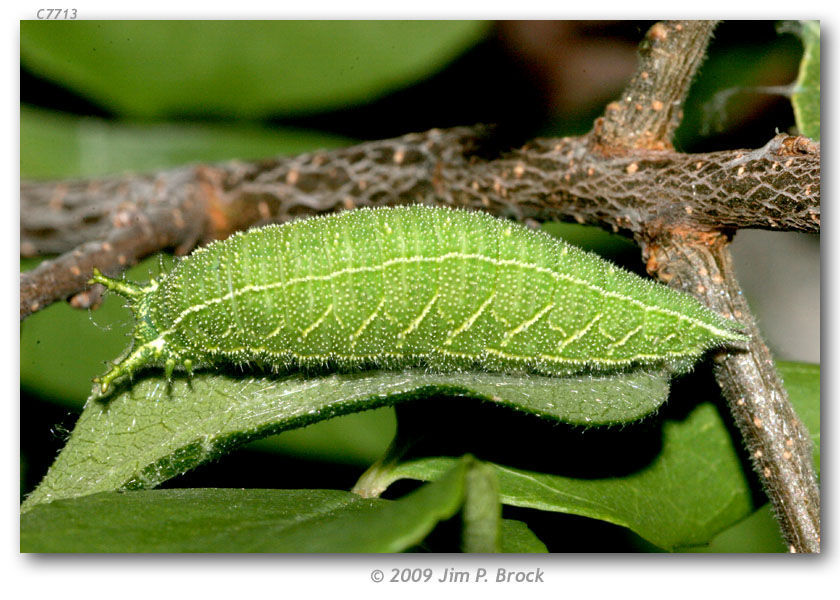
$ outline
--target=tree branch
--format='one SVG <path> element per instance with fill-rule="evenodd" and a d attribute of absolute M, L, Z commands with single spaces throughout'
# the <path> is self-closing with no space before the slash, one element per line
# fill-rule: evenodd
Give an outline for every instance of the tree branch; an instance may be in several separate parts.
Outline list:
<path fill-rule="evenodd" d="M 661 150 L 671 148 L 671 139 L 682 118 L 682 107 L 689 90 L 694 74 L 704 58 L 708 42 L 717 23 L 713 21 L 694 20 L 661 22 L 651 27 L 639 48 L 639 67 L 618 101 L 607 106 L 605 116 L 596 122 L 595 132 L 598 144 L 613 151 L 622 148 L 629 148 Z"/>
<path fill-rule="evenodd" d="M 719 354 L 715 359 L 715 375 L 749 451 L 754 469 L 758 474 L 770 499 L 791 552 L 820 552 L 820 495 L 814 474 L 811 441 L 807 430 L 796 415 L 783 384 L 776 371 L 772 356 L 763 340 L 736 279 L 727 236 L 719 233 L 678 231 L 664 231 L 645 245 L 649 269 L 672 286 L 695 295 L 711 308 L 724 315 L 733 317 L 743 325 L 751 340 L 745 352 Z"/>
<path fill-rule="evenodd" d="M 57 300 L 85 291 L 93 266 L 112 275 L 157 251 L 175 247 L 188 252 L 196 242 L 223 238 L 235 231 L 257 225 L 347 208 L 424 202 L 484 210 L 509 219 L 574 220 L 636 235 L 651 226 L 734 229 L 747 227 L 818 232 L 820 224 L 820 147 L 804 138 L 777 136 L 761 149 L 694 154 L 643 150 L 618 155 L 607 153 L 589 137 L 535 140 L 521 149 L 488 159 L 480 156 L 494 141 L 485 129 L 459 128 L 410 135 L 327 152 L 318 152 L 251 163 L 237 162 L 177 169 L 146 176 L 114 177 L 93 181 L 23 183 L 21 187 L 21 250 L 24 255 L 66 253 L 21 276 L 21 319 Z"/>
<path fill-rule="evenodd" d="M 110 275 L 115 275 L 146 256 L 167 248 L 177 247 L 183 252 L 189 251 L 205 230 L 206 206 L 197 200 L 197 190 L 192 169 L 177 169 L 154 176 L 136 177 L 129 180 L 116 178 L 100 181 L 51 184 L 22 184 L 22 222 L 21 253 L 41 242 L 45 248 L 61 247 L 69 242 L 73 246 L 56 259 L 45 261 L 33 270 L 20 274 L 20 319 L 59 300 L 77 293 L 72 303 L 79 308 L 94 305 L 101 292 L 90 292 L 87 283 L 95 267 Z"/>
<path fill-rule="evenodd" d="M 762 339 L 735 277 L 724 218 L 711 228 L 685 226 L 671 222 L 646 221 L 646 227 L 635 235 L 647 258 L 648 270 L 670 285 L 693 294 L 712 308 L 743 323 L 752 338 L 746 352 L 718 355 L 715 376 L 750 452 L 754 468 L 762 481 L 791 552 L 820 552 L 820 496 L 813 467 L 810 437 L 793 409 L 769 351 Z M 660 71 L 672 75 L 654 79 L 659 84 L 650 90 L 645 77 L 637 76 L 623 93 L 624 99 L 670 97 L 682 100 L 687 93 L 689 80 L 680 80 L 679 73 L 693 73 L 703 56 L 703 50 L 712 31 L 710 26 L 702 41 L 702 25 L 690 28 L 678 23 L 656 23 L 646 38 L 671 38 L 670 54 L 673 58 Z M 630 140 L 630 145 L 647 147 L 668 146 L 679 118 L 652 111 L 637 118 L 619 118 L 612 116 L 630 113 L 626 103 L 608 112 L 602 126 L 612 140 Z M 793 156 L 819 154 L 819 145 L 802 138 L 777 138 L 769 169 L 774 172 L 793 163 Z M 728 189 L 729 201 L 736 204 L 765 185 L 764 177 L 760 177 L 743 187 Z M 745 156 L 728 163 L 727 180 L 752 179 L 744 164 L 738 164 Z M 815 180 L 806 182 L 800 191 L 810 195 L 819 184 L 818 174 Z M 808 213 L 819 223 L 819 207 L 799 215 L 808 218 Z M 683 93 L 668 93 L 668 88 L 683 84 Z M 640 71 L 646 69 L 645 47 L 643 43 Z M 679 57 L 688 57 L 695 65 L 686 64 Z M 661 132 L 662 139 L 646 135 Z M 793 215 L 799 210 L 789 205 Z"/>

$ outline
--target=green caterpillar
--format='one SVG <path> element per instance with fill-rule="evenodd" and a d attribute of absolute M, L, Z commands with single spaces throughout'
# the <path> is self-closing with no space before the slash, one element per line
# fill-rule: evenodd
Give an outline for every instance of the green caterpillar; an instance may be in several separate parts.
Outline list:
<path fill-rule="evenodd" d="M 136 320 L 133 349 L 99 380 L 103 394 L 115 379 L 147 365 L 164 367 L 169 378 L 177 366 L 188 371 L 218 364 L 258 364 L 278 371 L 297 368 L 342 369 L 425 367 L 437 371 L 480 369 L 497 372 L 529 372 L 558 376 L 588 372 L 607 373 L 637 368 L 686 371 L 708 348 L 745 340 L 735 323 L 703 307 L 695 298 L 628 273 L 597 257 L 540 232 L 484 214 L 450 209 L 415 206 L 356 210 L 250 230 L 195 251 L 159 280 L 142 287 L 95 273 L 93 280 L 129 298 Z"/>

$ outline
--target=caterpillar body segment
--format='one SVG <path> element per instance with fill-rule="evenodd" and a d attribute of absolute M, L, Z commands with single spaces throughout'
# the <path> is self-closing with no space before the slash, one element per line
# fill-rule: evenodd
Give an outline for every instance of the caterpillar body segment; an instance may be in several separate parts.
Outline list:
<path fill-rule="evenodd" d="M 499 372 L 528 372 L 559 376 L 583 373 L 606 373 L 639 368 L 683 372 L 712 347 L 745 341 L 737 324 L 704 307 L 695 298 L 637 276 L 548 235 L 485 214 L 442 208 L 414 206 L 357 210 L 253 229 L 195 251 L 159 280 L 142 287 L 97 274 L 91 279 L 130 299 L 137 323 L 132 351 L 100 380 L 103 394 L 115 379 L 146 366 L 191 370 L 225 364 L 258 364 L 275 370 L 397 368 L 416 366 L 442 371 L 478 369 Z"/>

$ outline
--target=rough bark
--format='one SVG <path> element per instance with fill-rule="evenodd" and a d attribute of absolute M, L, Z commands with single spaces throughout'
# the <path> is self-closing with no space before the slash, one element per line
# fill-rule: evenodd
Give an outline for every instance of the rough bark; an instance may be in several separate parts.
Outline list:
<path fill-rule="evenodd" d="M 604 117 L 596 122 L 595 130 L 598 141 L 604 148 L 614 152 L 622 148 L 647 148 L 657 150 L 672 148 L 671 140 L 682 118 L 682 107 L 694 75 L 705 55 L 707 45 L 717 21 L 692 21 L 659 22 L 649 29 L 639 48 L 639 66 L 634 76 L 618 100 L 608 105 Z"/>
<path fill-rule="evenodd" d="M 520 220 L 572 220 L 634 235 L 653 227 L 726 228 L 757 228 L 819 232 L 820 220 L 820 146 L 806 139 L 779 135 L 759 149 L 690 154 L 642 149 L 620 154 L 607 153 L 589 137 L 535 140 L 520 149 L 489 159 L 481 156 L 492 139 L 483 129 L 458 128 L 432 131 L 337 150 L 261 161 L 183 168 L 146 176 L 112 177 L 94 181 L 26 182 L 21 187 L 21 252 L 26 256 L 64 252 L 61 256 L 21 275 L 21 319 L 53 302 L 84 291 L 94 266 L 111 275 L 155 252 L 174 247 L 187 252 L 196 242 L 222 238 L 250 226 L 348 208 L 422 202 L 477 209 Z"/>
<path fill-rule="evenodd" d="M 694 294 L 711 308 L 724 315 L 733 317 L 743 325 L 751 340 L 745 352 L 721 353 L 715 357 L 715 375 L 745 442 L 755 471 L 759 475 L 779 521 L 791 552 L 820 552 L 820 494 L 813 471 L 811 438 L 789 402 L 786 390 L 776 371 L 770 352 L 763 340 L 735 276 L 731 255 L 728 248 L 729 237 L 720 233 L 705 233 L 689 230 L 670 230 L 645 244 L 649 271 L 654 272 L 673 287 Z"/>

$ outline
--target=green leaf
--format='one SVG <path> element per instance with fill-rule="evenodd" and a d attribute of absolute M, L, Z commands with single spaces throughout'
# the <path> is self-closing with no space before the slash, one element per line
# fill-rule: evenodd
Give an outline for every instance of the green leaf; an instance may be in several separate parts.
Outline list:
<path fill-rule="evenodd" d="M 307 377 L 300 374 L 275 378 L 236 377 L 202 372 L 191 378 L 176 377 L 170 384 L 160 373 L 141 380 L 112 399 L 90 398 L 66 445 L 37 489 L 25 500 L 24 511 L 41 502 L 127 488 L 152 487 L 248 441 L 339 415 L 434 395 L 465 396 L 491 401 L 517 410 L 565 422 L 585 424 L 631 422 L 658 408 L 667 396 L 667 380 L 640 372 L 609 378 L 556 378 L 533 376 L 519 377 L 486 373 L 434 374 L 415 369 L 401 372 L 365 372 Z"/>
<path fill-rule="evenodd" d="M 494 465 L 499 479 L 502 502 L 510 505 L 591 517 L 627 527 L 649 541 L 665 549 L 705 542 L 720 528 L 716 523 L 732 524 L 751 510 L 746 477 L 742 470 L 734 447 L 713 405 L 705 404 L 696 408 L 684 422 L 666 422 L 663 429 L 663 450 L 652 462 L 637 471 L 620 477 L 582 478 L 525 470 L 501 464 Z M 403 477 L 432 481 L 451 466 L 451 458 L 429 458 L 405 463 L 393 469 L 394 480 Z M 743 492 L 732 497 L 733 486 Z M 691 477 L 686 476 L 686 470 L 697 469 Z M 564 470 L 561 462 L 557 470 Z"/>
<path fill-rule="evenodd" d="M 106 492 L 40 505 L 21 516 L 21 552 L 399 552 L 419 544 L 439 521 L 450 518 L 462 507 L 465 536 L 464 546 L 470 551 L 498 552 L 501 533 L 505 535 L 501 547 L 510 552 L 546 552 L 546 548 L 522 522 L 483 517 L 480 535 L 475 536 L 475 512 L 501 514 L 497 493 L 486 494 L 489 473 L 480 462 L 466 455 L 442 479 L 422 487 L 397 501 L 364 498 L 348 492 L 333 490 L 194 489 L 129 492 Z M 493 547 L 483 545 L 485 532 Z M 479 499 L 485 504 L 481 509 L 475 505 Z"/>
<path fill-rule="evenodd" d="M 548 551 L 544 543 L 530 530 L 526 524 L 520 521 L 508 519 L 503 519 L 502 523 L 501 546 L 502 553 L 547 553 Z"/>
<path fill-rule="evenodd" d="M 751 515 L 736 524 L 713 537 L 707 545 L 685 548 L 681 548 L 680 551 L 687 552 L 716 553 L 786 553 L 787 549 L 778 523 L 773 514 L 769 504 L 765 504 Z"/>
<path fill-rule="evenodd" d="M 691 86 L 684 110 L 685 116 L 677 130 L 675 143 L 679 148 L 705 147 L 709 135 L 725 131 L 736 132 L 741 124 L 754 119 L 756 104 L 767 85 L 776 83 L 779 72 L 789 71 L 796 55 L 801 51 L 798 42 L 786 36 L 778 36 L 773 39 L 739 39 L 729 43 L 713 44 L 707 59 L 703 64 Z"/>
<path fill-rule="evenodd" d="M 820 447 L 821 443 L 820 432 L 820 365 L 785 361 L 777 361 L 777 368 L 784 382 L 785 387 L 800 419 L 810 432 L 813 446 L 813 455 L 815 468 L 819 475 L 820 467 Z"/>
<path fill-rule="evenodd" d="M 804 47 L 804 51 L 800 66 L 799 73 L 791 100 L 798 129 L 804 135 L 818 141 L 820 140 L 820 125 L 821 121 L 820 98 L 821 77 L 820 72 L 820 21 L 801 21 L 800 33 Z"/>
<path fill-rule="evenodd" d="M 398 552 L 416 545 L 442 520 L 453 516 L 462 505 L 466 475 L 470 461 L 461 461 L 439 481 L 422 487 L 400 500 L 364 499 L 352 493 L 336 490 L 194 489 L 102 493 L 40 505 L 21 517 L 21 552 L 32 552 Z M 515 544 L 534 545 L 518 539 Z"/>
<path fill-rule="evenodd" d="M 144 172 L 196 162 L 215 162 L 233 159 L 261 159 L 266 157 L 339 147 L 350 143 L 346 139 L 317 132 L 278 127 L 267 128 L 245 124 L 136 124 L 116 123 L 94 118 L 78 118 L 24 106 L 20 113 L 21 177 L 29 178 L 90 177 L 129 171 Z"/>
<path fill-rule="evenodd" d="M 35 73 L 66 86 L 122 115 L 145 118 L 167 116 L 232 116 L 244 118 L 324 110 L 370 100 L 429 76 L 482 38 L 488 29 L 486 23 L 471 21 L 414 21 L 22 21 L 20 34 L 21 62 Z"/>
<path fill-rule="evenodd" d="M 462 547 L 465 552 L 472 553 L 480 553 L 497 552 L 501 549 L 502 517 L 502 509 L 499 499 L 499 486 L 493 469 L 488 465 L 477 463 L 466 473 L 466 489 L 463 513 L 463 536 Z"/>
<path fill-rule="evenodd" d="M 585 516 L 625 526 L 655 545 L 668 550 L 705 544 L 720 532 L 742 520 L 755 510 L 748 466 L 739 455 L 740 441 L 734 440 L 718 407 L 711 402 L 701 402 L 686 414 L 678 413 L 665 419 L 661 428 L 661 448 L 651 459 L 626 473 L 599 477 L 590 471 L 582 476 L 565 475 L 574 471 L 575 456 L 558 456 L 556 468 L 543 471 L 531 470 L 498 461 L 491 463 L 498 477 L 502 502 L 510 505 Z M 802 420 L 811 431 L 819 431 L 819 366 L 782 362 L 778 365 L 790 391 L 791 400 Z M 402 478 L 433 480 L 452 465 L 452 460 L 441 456 L 408 461 L 390 468 L 379 478 L 395 481 Z M 819 437 L 814 447 L 818 459 Z"/>

